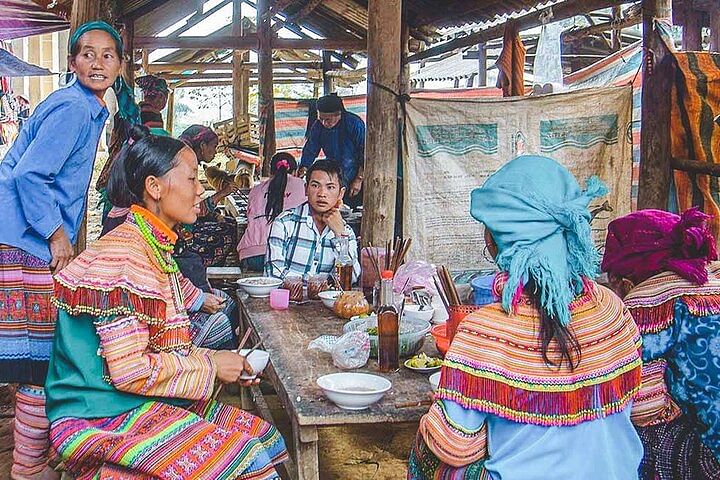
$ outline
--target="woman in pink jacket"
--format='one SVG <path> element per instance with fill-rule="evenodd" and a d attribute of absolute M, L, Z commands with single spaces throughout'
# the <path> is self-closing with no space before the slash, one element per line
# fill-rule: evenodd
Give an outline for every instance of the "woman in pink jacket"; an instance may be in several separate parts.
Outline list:
<path fill-rule="evenodd" d="M 278 215 L 284 211 L 295 207 L 306 201 L 304 181 L 294 175 L 297 170 L 297 163 L 293 156 L 286 152 L 281 152 L 274 155 L 271 160 L 271 178 L 252 188 L 249 194 L 247 212 L 248 226 L 238 246 L 238 252 L 242 269 L 261 272 L 264 268 L 267 240 L 271 224 Z"/>

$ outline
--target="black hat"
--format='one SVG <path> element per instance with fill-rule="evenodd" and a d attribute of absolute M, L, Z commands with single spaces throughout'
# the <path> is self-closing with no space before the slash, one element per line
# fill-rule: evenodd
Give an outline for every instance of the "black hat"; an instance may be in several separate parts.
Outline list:
<path fill-rule="evenodd" d="M 321 97 L 317 101 L 317 108 L 318 112 L 325 113 L 330 113 L 339 112 L 344 110 L 344 106 L 341 98 L 335 93 Z"/>

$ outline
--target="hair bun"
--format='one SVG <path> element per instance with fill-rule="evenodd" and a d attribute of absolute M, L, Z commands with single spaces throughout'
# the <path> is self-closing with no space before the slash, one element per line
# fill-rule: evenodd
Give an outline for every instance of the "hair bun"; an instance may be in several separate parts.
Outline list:
<path fill-rule="evenodd" d="M 129 138 L 134 142 L 149 137 L 151 134 L 149 128 L 143 125 L 136 125 L 131 128 L 129 134 Z"/>

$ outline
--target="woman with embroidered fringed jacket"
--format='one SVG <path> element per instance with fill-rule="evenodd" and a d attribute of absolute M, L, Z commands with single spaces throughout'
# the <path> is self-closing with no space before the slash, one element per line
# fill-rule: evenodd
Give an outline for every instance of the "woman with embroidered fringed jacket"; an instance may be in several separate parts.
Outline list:
<path fill-rule="evenodd" d="M 67 85 L 50 94 L 26 121 L 18 137 L 0 164 L 0 210 L 3 219 L 0 228 L 0 382 L 17 383 L 15 410 L 15 440 L 11 478 L 17 480 L 58 478 L 47 465 L 48 441 L 48 423 L 45 413 L 44 383 L 51 351 L 56 312 L 50 302 L 53 286 L 52 274 L 61 271 L 71 258 L 85 210 L 87 193 L 100 137 L 109 114 L 102 99 L 109 87 L 115 91 L 119 108 L 118 115 L 123 118 L 140 117 L 132 99 L 132 92 L 120 76 L 123 48 L 119 33 L 105 22 L 93 21 L 79 26 L 70 37 L 68 63 L 72 76 Z"/>
<path fill-rule="evenodd" d="M 646 408 L 632 416 L 645 450 L 640 476 L 644 480 L 720 480 L 720 264 L 717 260 L 716 242 L 707 224 L 710 217 L 694 207 L 680 215 L 658 210 L 642 210 L 617 219 L 609 224 L 602 267 L 615 291 L 622 297 L 639 328 L 643 338 L 643 389 L 640 396 L 645 399 Z"/>
<path fill-rule="evenodd" d="M 636 479 L 643 448 L 630 419 L 632 401 L 641 386 L 640 333 L 618 296 L 593 281 L 598 269 L 599 255 L 591 240 L 588 205 L 593 198 L 606 194 L 606 187 L 593 176 L 584 192 L 566 168 L 546 157 L 520 156 L 504 166 L 471 194 L 471 215 L 485 225 L 486 242 L 500 270 L 493 287 L 500 302 L 488 305 L 462 320 L 446 356 L 434 403 L 422 420 L 409 463 L 408 479 L 502 479 L 545 480 L 549 478 L 621 480 Z"/>
<path fill-rule="evenodd" d="M 107 192 L 113 205 L 131 208 L 125 222 L 98 240 L 57 275 L 54 300 L 59 310 L 55 341 L 46 384 L 51 442 L 67 469 L 79 479 L 102 478 L 145 479 L 151 478 L 224 479 L 279 479 L 274 467 L 286 458 L 285 444 L 274 426 L 240 409 L 211 400 L 216 382 L 254 384 L 260 380 L 242 380 L 241 375 L 254 373 L 245 359 L 233 351 L 198 348 L 191 345 L 188 316 L 184 306 L 185 283 L 172 256 L 176 224 L 195 222 L 203 190 L 197 178 L 197 160 L 192 150 L 179 140 L 150 134 L 145 127 L 135 127 L 131 132 L 132 145 L 125 146 L 111 169 Z"/>

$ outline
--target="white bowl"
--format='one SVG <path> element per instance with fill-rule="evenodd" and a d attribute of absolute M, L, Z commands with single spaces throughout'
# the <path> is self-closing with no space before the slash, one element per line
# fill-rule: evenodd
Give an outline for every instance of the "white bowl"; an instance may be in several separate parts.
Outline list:
<path fill-rule="evenodd" d="M 283 280 L 271 277 L 249 277 L 238 280 L 237 283 L 241 288 L 247 292 L 249 296 L 256 298 L 264 298 L 269 296 L 270 292 L 282 286 Z"/>
<path fill-rule="evenodd" d="M 246 359 L 250 364 L 255 375 L 242 374 L 239 378 L 245 380 L 250 380 L 256 378 L 258 374 L 262 373 L 268 364 L 270 356 L 268 352 L 261 350 L 255 350 Z M 245 356 L 251 349 L 240 349 L 240 355 Z"/>
<path fill-rule="evenodd" d="M 406 304 L 404 308 L 404 316 L 409 319 L 414 319 L 426 321 L 430 322 L 435 314 L 435 310 L 433 306 L 426 306 L 421 310 L 419 305 L 413 304 Z"/>
<path fill-rule="evenodd" d="M 431 375 L 430 375 L 429 379 L 428 379 L 432 387 L 433 391 L 436 391 L 439 385 L 441 372 L 437 372 Z"/>
<path fill-rule="evenodd" d="M 380 376 L 362 373 L 342 372 L 323 376 L 317 379 L 317 384 L 324 392 L 328 398 L 341 408 L 349 410 L 362 410 L 367 408 L 372 404 L 380 400 L 387 391 L 391 389 L 392 383 L 388 380 Z"/>
<path fill-rule="evenodd" d="M 342 291 L 324 291 L 319 293 L 319 297 L 324 305 L 329 309 L 332 310 L 334 309 L 334 305 L 337 299 L 341 295 Z"/>

